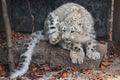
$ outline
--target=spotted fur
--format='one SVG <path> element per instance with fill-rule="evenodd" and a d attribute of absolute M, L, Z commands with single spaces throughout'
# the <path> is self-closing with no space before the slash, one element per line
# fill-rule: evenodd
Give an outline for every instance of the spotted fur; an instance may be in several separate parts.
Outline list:
<path fill-rule="evenodd" d="M 23 46 L 23 48 L 22 53 L 20 57 L 20 61 L 17 68 L 11 71 L 9 78 L 15 78 L 19 76 L 21 76 L 28 70 L 31 59 L 32 53 L 35 47 L 35 44 L 39 43 L 40 40 L 48 40 L 50 44 L 55 45 L 55 44 L 59 44 L 63 49 L 66 49 L 70 51 L 70 57 L 72 62 L 80 64 L 84 62 L 85 53 L 88 58 L 90 58 L 96 60 L 100 58 L 100 55 L 98 51 L 97 53 L 96 46 L 96 35 L 94 29 L 94 21 L 91 14 L 85 8 L 80 5 L 73 3 L 68 3 L 61 6 L 52 12 L 48 14 L 48 15 L 45 21 L 44 28 L 43 33 L 44 31 L 44 35 L 42 35 L 42 31 L 39 31 L 32 34 L 33 35 L 29 37 L 27 41 Z M 86 48 L 84 49 L 83 50 L 83 45 Z M 85 52 L 83 51 L 86 50 Z"/>
<path fill-rule="evenodd" d="M 19 62 L 18 66 L 13 70 L 9 72 L 11 73 L 8 74 L 8 78 L 12 79 L 17 77 L 20 76 L 21 76 L 25 73 L 26 73 L 29 67 L 29 66 L 31 59 L 32 53 L 36 45 L 36 44 L 40 42 L 40 40 L 46 40 L 46 38 L 42 35 L 42 31 L 38 31 L 36 32 L 32 33 L 34 34 L 30 34 L 32 35 L 28 37 L 25 42 L 22 48 L 22 49 Z"/>
<path fill-rule="evenodd" d="M 49 41 L 55 43 L 55 44 L 59 44 L 63 49 L 66 49 L 70 51 L 70 56 L 73 63 L 77 63 L 79 64 L 83 63 L 83 58 L 84 60 L 85 53 L 83 49 L 83 45 L 85 48 L 86 52 L 86 56 L 92 59 L 96 60 L 100 58 L 100 55 L 98 51 L 97 53 L 96 46 L 96 36 L 94 28 L 94 21 L 92 16 L 85 8 L 80 5 L 73 3 L 68 3 L 64 5 L 55 10 L 48 15 L 51 16 L 58 19 L 56 20 L 59 21 L 59 26 L 56 26 L 56 28 L 55 32 L 50 35 Z M 44 27 L 48 27 L 52 24 L 48 24 L 47 26 Z M 50 22 L 46 20 L 46 23 L 48 23 Z M 90 43 L 92 44 L 88 44 L 88 42 Z M 56 17 L 58 16 L 59 18 Z M 49 20 L 49 17 L 48 18 Z"/>

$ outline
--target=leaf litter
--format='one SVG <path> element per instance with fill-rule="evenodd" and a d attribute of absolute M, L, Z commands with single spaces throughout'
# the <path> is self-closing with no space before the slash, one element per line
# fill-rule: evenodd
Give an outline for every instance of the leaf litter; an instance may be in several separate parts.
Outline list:
<path fill-rule="evenodd" d="M 118 74 L 109 73 L 105 72 L 105 70 L 113 61 L 114 56 L 115 52 L 112 48 L 108 49 L 108 56 L 105 60 L 101 62 L 100 69 L 99 71 L 95 71 L 87 69 L 82 69 L 75 66 L 76 65 L 69 66 L 66 68 L 63 67 L 57 64 L 56 64 L 53 66 L 52 67 L 47 64 L 43 64 L 33 63 L 31 64 L 29 69 L 23 77 L 20 77 L 15 80 L 120 80 L 120 75 Z M 4 77 L 7 75 L 8 71 L 9 71 L 7 66 L 9 65 L 7 64 L 8 65 L 4 64 L 0 64 L 0 80 L 8 80 L 8 79 Z M 19 33 L 14 31 L 12 31 L 12 39 L 13 41 L 20 40 L 24 39 L 25 35 L 23 33 Z M 7 45 L 4 33 L 0 33 L 0 48 L 3 48 L 7 46 Z M 102 39 L 102 41 L 99 42 L 103 44 L 105 43 Z"/>

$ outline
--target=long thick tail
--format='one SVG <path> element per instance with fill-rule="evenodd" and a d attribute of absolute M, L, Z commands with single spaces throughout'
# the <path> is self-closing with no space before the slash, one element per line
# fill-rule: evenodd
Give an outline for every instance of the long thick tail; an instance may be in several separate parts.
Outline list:
<path fill-rule="evenodd" d="M 33 33 L 32 34 L 32 35 L 28 37 L 28 38 L 24 44 L 22 50 L 19 61 L 18 65 L 14 70 L 10 71 L 9 75 L 8 73 L 8 78 L 12 79 L 15 78 L 19 76 L 21 76 L 26 73 L 29 67 L 29 66 L 31 59 L 32 54 L 36 45 L 37 44 L 41 41 L 39 40 L 46 40 L 45 36 L 42 35 L 42 31 L 38 31 Z"/>

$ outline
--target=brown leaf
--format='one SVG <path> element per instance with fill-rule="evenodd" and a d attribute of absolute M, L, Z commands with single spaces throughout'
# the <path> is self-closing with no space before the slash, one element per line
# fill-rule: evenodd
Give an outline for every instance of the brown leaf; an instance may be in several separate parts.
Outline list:
<path fill-rule="evenodd" d="M 0 74 L 1 76 L 5 76 L 6 74 L 5 70 L 1 67 L 3 66 L 0 66 Z"/>
<path fill-rule="evenodd" d="M 107 66 L 111 65 L 110 64 L 110 62 L 109 61 L 106 61 L 102 62 L 102 65 Z"/>
<path fill-rule="evenodd" d="M 92 73 L 92 71 L 90 70 L 85 70 L 83 73 L 87 75 Z"/>
<path fill-rule="evenodd" d="M 107 43 L 103 40 L 100 40 L 99 43 L 103 44 Z"/>
<path fill-rule="evenodd" d="M 107 59 L 109 62 L 113 62 L 113 58 L 112 57 L 108 57 Z"/>
<path fill-rule="evenodd" d="M 0 71 L 2 71 L 3 70 L 1 64 L 0 67 Z"/>
<path fill-rule="evenodd" d="M 63 78 L 67 78 L 68 76 L 68 72 L 64 71 L 62 74 L 62 76 Z"/>
<path fill-rule="evenodd" d="M 101 65 L 100 68 L 100 70 L 104 71 L 106 67 L 103 65 Z"/>
<path fill-rule="evenodd" d="M 74 65 L 72 66 L 71 67 L 72 72 L 73 71 L 77 71 L 78 70 L 76 66 Z"/>
<path fill-rule="evenodd" d="M 35 67 L 31 69 L 33 70 L 31 71 L 36 71 L 37 69 L 37 67 Z"/>
<path fill-rule="evenodd" d="M 55 64 L 52 68 L 51 66 L 51 71 L 58 71 L 62 70 L 62 67 L 59 65 Z"/>
<path fill-rule="evenodd" d="M 58 73 L 54 73 L 53 76 L 56 77 L 60 75 Z"/>
<path fill-rule="evenodd" d="M 52 79 L 48 79 L 51 80 L 56 80 L 56 78 L 50 78 Z"/>
<path fill-rule="evenodd" d="M 34 76 L 38 77 L 41 76 L 40 74 L 36 72 L 35 74 L 34 72 Z"/>
<path fill-rule="evenodd" d="M 49 64 L 45 64 L 44 63 L 43 68 L 45 71 L 50 71 L 51 70 L 49 66 L 47 65 Z"/>

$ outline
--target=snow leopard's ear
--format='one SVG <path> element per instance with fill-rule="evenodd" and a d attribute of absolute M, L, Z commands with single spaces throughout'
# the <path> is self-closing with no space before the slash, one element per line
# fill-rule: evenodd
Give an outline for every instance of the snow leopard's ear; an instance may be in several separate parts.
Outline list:
<path fill-rule="evenodd" d="M 52 13 L 49 13 L 47 17 L 50 18 L 54 18 L 56 15 L 51 12 Z"/>
<path fill-rule="evenodd" d="M 54 19 L 54 21 L 58 22 L 59 20 L 59 19 L 58 15 L 51 12 L 51 13 L 48 14 L 48 18 Z"/>
<path fill-rule="evenodd" d="M 51 13 L 49 13 L 47 17 L 48 18 L 52 18 L 54 15 Z"/>

